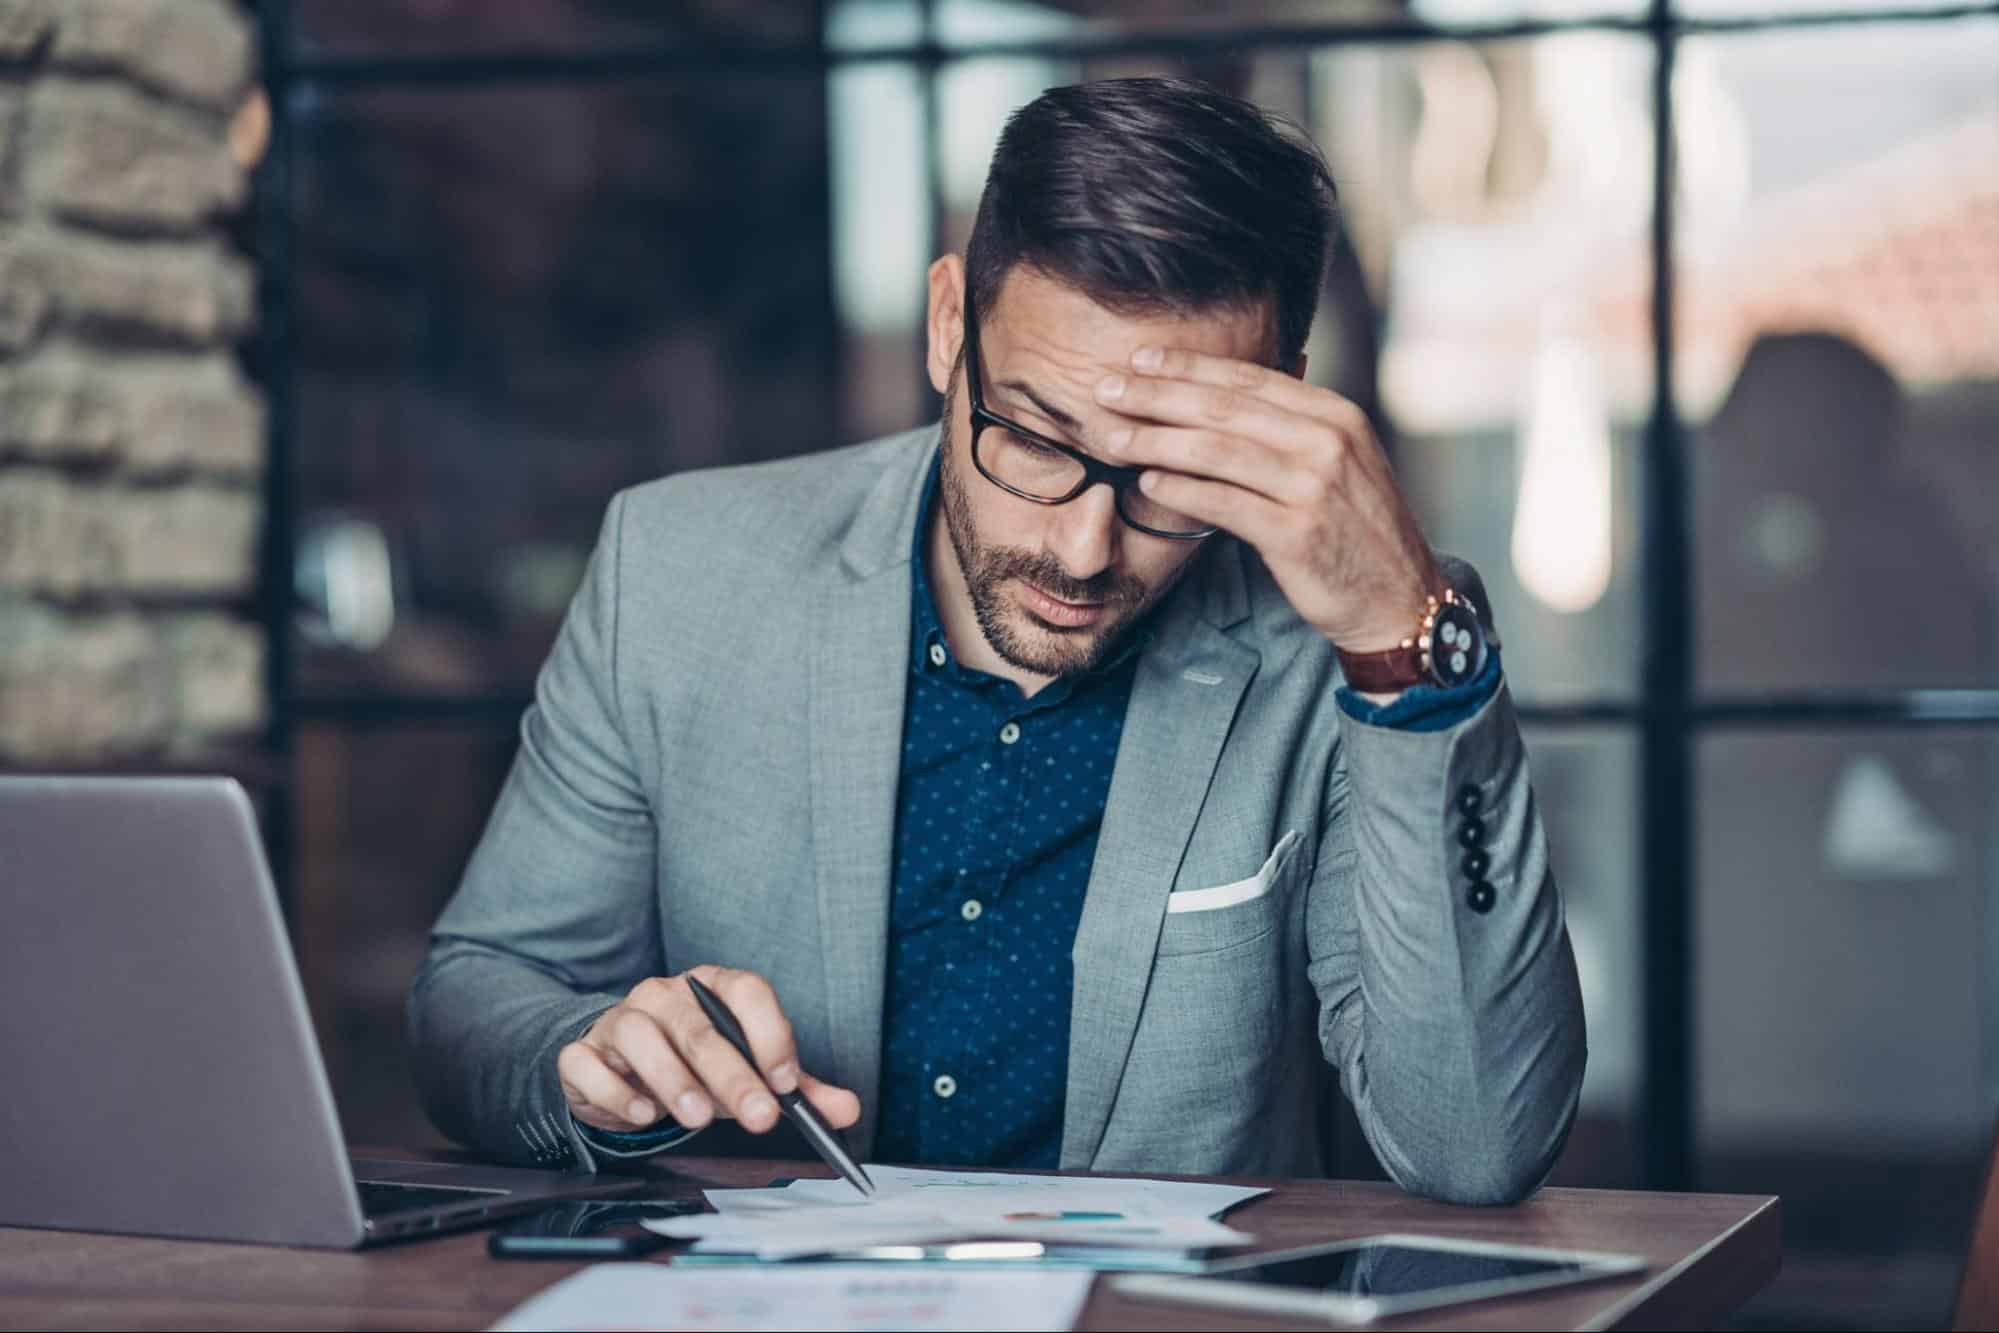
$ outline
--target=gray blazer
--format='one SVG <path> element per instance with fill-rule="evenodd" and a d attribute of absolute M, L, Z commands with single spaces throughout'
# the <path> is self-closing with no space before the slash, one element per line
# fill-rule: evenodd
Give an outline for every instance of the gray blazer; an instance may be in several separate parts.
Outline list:
<path fill-rule="evenodd" d="M 1504 688 L 1469 721 L 1428 734 L 1360 725 L 1339 712 L 1333 648 L 1295 614 L 1249 548 L 1220 537 L 1161 607 L 1137 671 L 1077 936 L 1062 1165 L 1125 1172 L 1324 1174 L 1322 1081 L 1334 1070 L 1382 1164 L 1409 1190 L 1454 1201 L 1511 1201 L 1542 1181 L 1562 1145 L 1579 1096 L 1586 1047 L 1576 973 L 1511 701 Z M 420 1089 L 433 1119 L 453 1137 L 492 1154 L 545 1164 L 593 1162 L 565 1109 L 555 1054 L 638 980 L 707 961 L 752 970 L 771 980 L 794 1023 L 804 1067 L 860 1093 L 864 1116 L 848 1138 L 865 1159 L 876 1137 L 891 866 L 910 623 L 912 533 L 936 427 L 800 459 L 678 475 L 621 493 L 539 682 L 513 769 L 411 991 L 408 1026 Z M 1464 791 L 1475 791 L 1498 902 L 1483 915 L 1468 908 L 1458 840 Z M 1168 898 L 1250 880 L 1229 893 Z"/>

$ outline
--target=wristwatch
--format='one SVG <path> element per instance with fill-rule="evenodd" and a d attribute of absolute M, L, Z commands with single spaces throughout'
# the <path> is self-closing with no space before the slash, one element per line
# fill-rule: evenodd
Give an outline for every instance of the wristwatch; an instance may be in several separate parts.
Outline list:
<path fill-rule="evenodd" d="M 1392 693 L 1422 684 L 1448 688 L 1464 685 L 1479 675 L 1490 647 L 1477 609 L 1464 595 L 1449 587 L 1429 597 L 1414 633 L 1394 648 L 1374 652 L 1354 653 L 1336 650 L 1349 686 L 1359 692 Z"/>

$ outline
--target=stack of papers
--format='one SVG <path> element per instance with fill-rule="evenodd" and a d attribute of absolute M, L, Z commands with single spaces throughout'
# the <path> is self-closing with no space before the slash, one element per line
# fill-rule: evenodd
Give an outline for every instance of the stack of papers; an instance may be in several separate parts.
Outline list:
<path fill-rule="evenodd" d="M 899 1272 L 882 1268 L 827 1265 L 747 1276 L 650 1264 L 602 1264 L 582 1271 L 526 1302 L 494 1326 L 496 1333 L 546 1333 L 557 1330 L 671 1329 L 688 1330 L 1014 1330 L 1049 1331 L 1070 1329 L 1080 1311 L 1092 1280 L 1088 1273 Z"/>
<path fill-rule="evenodd" d="M 1129 1178 L 1092 1178 L 930 1170 L 871 1165 L 866 1168 L 879 1191 L 868 1199 L 840 1180 L 798 1180 L 781 1188 L 708 1190 L 706 1196 L 716 1213 L 648 1220 L 644 1225 L 662 1234 L 698 1242 L 679 1262 L 771 1261 L 810 1258 L 939 1258 L 1063 1263 L 1092 1268 L 1186 1269 L 1196 1267 L 1205 1249 L 1250 1244 L 1254 1237 L 1213 1220 L 1228 1209 L 1267 1192 L 1261 1188 Z M 923 1252 L 937 1246 L 961 1247 L 946 1255 Z M 999 1242 L 964 1247 L 963 1242 Z"/>

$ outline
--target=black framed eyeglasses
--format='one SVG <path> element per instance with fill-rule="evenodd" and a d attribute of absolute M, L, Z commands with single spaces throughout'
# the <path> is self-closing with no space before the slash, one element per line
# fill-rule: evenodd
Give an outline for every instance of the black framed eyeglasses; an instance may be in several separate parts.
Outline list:
<path fill-rule="evenodd" d="M 984 401 L 977 330 L 978 324 L 968 275 L 965 283 L 964 330 L 966 377 L 974 466 L 988 481 L 1011 494 L 1041 505 L 1069 503 L 1098 483 L 1111 486 L 1119 516 L 1126 524 L 1149 535 L 1176 540 L 1197 540 L 1213 534 L 1217 529 L 1153 501 L 1136 487 L 1142 468 L 1107 464 L 987 409 Z"/>

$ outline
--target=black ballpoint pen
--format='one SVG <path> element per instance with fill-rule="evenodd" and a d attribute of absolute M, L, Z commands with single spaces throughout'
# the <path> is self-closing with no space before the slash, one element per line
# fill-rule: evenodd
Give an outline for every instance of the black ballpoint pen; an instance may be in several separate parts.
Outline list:
<path fill-rule="evenodd" d="M 861 1166 L 855 1161 L 800 1090 L 782 1094 L 772 1092 L 781 1109 L 793 1122 L 822 1159 L 865 1196 L 872 1197 L 877 1190 Z M 759 1069 L 752 1050 L 737 1020 L 724 1001 L 698 979 L 689 974 L 686 979 L 695 997 L 714 1026 L 754 1069 Z"/>

